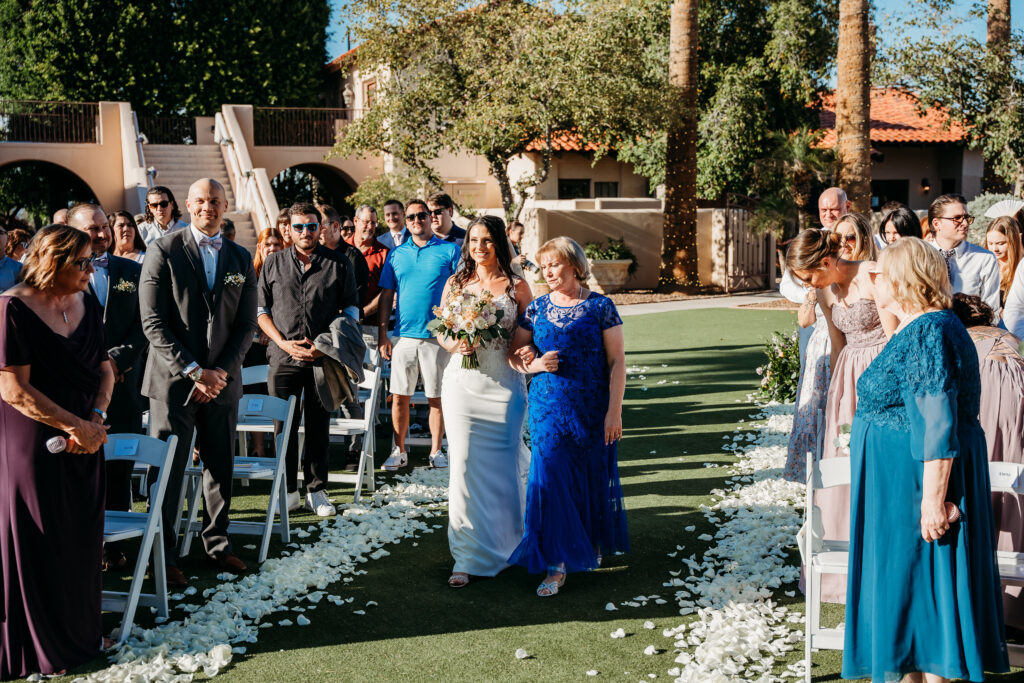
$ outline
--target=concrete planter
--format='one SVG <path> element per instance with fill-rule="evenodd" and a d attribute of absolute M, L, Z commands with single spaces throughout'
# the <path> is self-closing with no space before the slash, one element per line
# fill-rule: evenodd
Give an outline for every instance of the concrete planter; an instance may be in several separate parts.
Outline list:
<path fill-rule="evenodd" d="M 614 293 L 624 289 L 629 279 L 628 270 L 632 262 L 629 258 L 619 260 L 589 260 L 591 276 L 586 285 L 592 290 L 604 294 Z"/>
<path fill-rule="evenodd" d="M 534 299 L 550 293 L 550 288 L 542 278 L 540 281 L 533 281 L 529 283 Z"/>

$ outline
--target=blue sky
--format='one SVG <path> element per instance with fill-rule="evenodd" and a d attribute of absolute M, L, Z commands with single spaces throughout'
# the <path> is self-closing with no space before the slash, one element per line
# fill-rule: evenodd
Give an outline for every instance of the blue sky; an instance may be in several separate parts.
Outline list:
<path fill-rule="evenodd" d="M 909 0 L 875 0 L 876 10 L 876 21 L 879 25 L 879 33 L 884 37 L 886 33 L 886 15 L 891 17 L 890 21 L 897 20 L 913 3 Z M 332 0 L 333 10 L 332 14 L 331 31 L 328 42 L 328 56 L 332 59 L 346 51 L 346 31 L 336 1 Z M 1017 30 L 1024 30 L 1024 0 L 1011 0 L 1011 14 L 1013 27 Z M 975 20 L 967 29 L 979 37 L 984 36 L 985 29 L 984 20 Z M 969 1 L 958 0 L 955 4 L 966 14 L 972 5 Z"/>

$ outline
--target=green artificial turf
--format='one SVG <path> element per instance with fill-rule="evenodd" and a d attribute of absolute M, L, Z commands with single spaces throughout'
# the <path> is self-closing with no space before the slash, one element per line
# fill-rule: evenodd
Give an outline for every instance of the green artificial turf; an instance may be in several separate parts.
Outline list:
<path fill-rule="evenodd" d="M 391 556 L 362 565 L 369 573 L 328 591 L 356 598 L 353 605 L 336 607 L 324 601 L 309 616 L 312 625 L 261 629 L 259 641 L 217 678 L 227 681 L 581 681 L 592 668 L 601 672 L 597 680 L 647 681 L 649 673 L 665 680 L 674 658 L 672 643 L 660 631 L 695 617 L 679 617 L 671 589 L 661 586 L 680 562 L 667 556 L 680 543 L 699 556 L 708 546 L 696 536 L 714 532 L 698 509 L 711 501 L 709 491 L 723 484 L 727 469 L 703 467 L 704 462 L 730 463 L 734 457 L 721 451 L 724 437 L 753 412 L 745 397 L 758 386 L 754 368 L 763 362 L 762 342 L 775 330 L 793 328 L 795 317 L 791 311 L 712 309 L 633 316 L 624 318 L 628 368 L 644 368 L 628 381 L 624 414 L 625 436 L 618 453 L 630 529 L 631 554 L 607 559 L 597 572 L 570 575 L 563 592 L 553 598 L 539 599 L 533 592 L 542 577 L 512 567 L 495 579 L 474 580 L 467 588 L 452 590 L 445 585 L 451 566 L 444 529 L 388 547 Z M 236 488 L 233 516 L 254 518 L 265 504 L 267 487 Z M 198 559 L 202 551 L 196 546 L 181 565 L 199 591 L 216 584 L 215 572 Z M 839 653 L 817 653 L 816 680 L 838 680 Z M 669 604 L 606 611 L 604 604 L 659 593 Z M 257 537 L 235 537 L 235 550 L 254 567 L 255 551 L 242 549 Z M 369 599 L 379 603 L 362 617 L 351 613 Z M 386 424 L 382 427 L 378 463 L 389 446 Z M 351 487 L 331 491 L 336 501 L 350 500 Z M 317 519 L 306 512 L 295 517 L 294 525 L 308 525 Z M 413 466 L 425 464 L 425 448 L 410 455 Z M 99 658 L 73 674 L 102 668 L 105 660 Z M 608 635 L 620 626 L 629 636 L 618 641 Z M 143 609 L 138 623 L 151 626 L 153 617 Z M 653 643 L 662 653 L 645 657 L 644 648 Z M 517 661 L 514 651 L 523 647 L 531 656 Z M 800 596 L 781 603 L 802 608 Z M 656 623 L 656 630 L 642 629 L 645 619 Z M 116 615 L 106 615 L 106 626 L 114 627 Z M 105 577 L 108 588 L 118 583 L 116 576 Z M 690 523 L 698 528 L 689 534 L 683 530 Z M 282 548 L 275 539 L 271 557 Z M 446 524 L 446 516 L 429 523 Z M 185 616 L 172 610 L 172 620 Z M 277 619 L 296 617 L 284 612 Z"/>

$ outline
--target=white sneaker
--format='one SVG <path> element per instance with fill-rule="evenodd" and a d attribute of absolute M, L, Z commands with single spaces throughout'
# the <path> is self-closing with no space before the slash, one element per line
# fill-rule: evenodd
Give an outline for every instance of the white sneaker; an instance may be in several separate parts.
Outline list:
<path fill-rule="evenodd" d="M 302 508 L 303 504 L 302 499 L 298 491 L 287 492 L 287 508 L 289 512 L 293 512 Z"/>
<path fill-rule="evenodd" d="M 331 504 L 325 490 L 321 490 L 306 494 L 305 507 L 320 517 L 328 517 L 336 514 L 336 508 Z"/>
<path fill-rule="evenodd" d="M 407 453 L 400 451 L 398 447 L 395 446 L 386 461 L 382 464 L 381 469 L 384 471 L 396 471 L 400 468 L 406 466 L 408 462 L 408 457 Z"/>
<path fill-rule="evenodd" d="M 448 468 L 448 461 L 445 453 L 441 450 L 437 450 L 435 453 L 429 456 L 429 462 L 432 467 L 440 469 Z"/>

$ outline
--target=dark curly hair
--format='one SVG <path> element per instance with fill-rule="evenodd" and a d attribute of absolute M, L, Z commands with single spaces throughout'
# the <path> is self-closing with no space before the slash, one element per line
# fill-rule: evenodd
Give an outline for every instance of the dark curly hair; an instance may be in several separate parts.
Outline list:
<path fill-rule="evenodd" d="M 476 264 L 471 254 L 470 245 L 470 234 L 473 228 L 479 225 L 484 226 L 487 230 L 494 246 L 499 268 L 502 274 L 510 280 L 509 291 L 513 288 L 517 278 L 512 270 L 511 261 L 512 257 L 510 252 L 508 238 L 506 234 L 504 221 L 499 217 L 491 215 L 484 215 L 473 219 L 466 228 L 466 235 L 462 247 L 461 266 L 454 277 L 454 284 L 461 288 L 476 276 Z"/>
<path fill-rule="evenodd" d="M 986 326 L 991 325 L 993 318 L 993 309 L 978 296 L 961 293 L 956 293 L 953 297 L 952 310 L 966 327 Z"/>
<path fill-rule="evenodd" d="M 162 193 L 165 194 L 167 198 L 173 207 L 171 217 L 172 223 L 180 219 L 182 214 L 171 190 L 164 186 L 154 186 L 147 191 L 144 215 L 144 221 L 150 223 L 155 222 L 155 218 L 149 206 L 149 197 Z"/>

